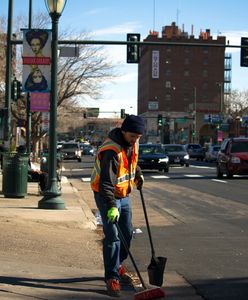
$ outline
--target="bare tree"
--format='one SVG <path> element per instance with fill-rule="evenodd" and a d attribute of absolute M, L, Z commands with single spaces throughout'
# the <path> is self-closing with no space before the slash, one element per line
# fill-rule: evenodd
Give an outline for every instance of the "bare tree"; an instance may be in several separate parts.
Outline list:
<path fill-rule="evenodd" d="M 246 90 L 240 91 L 236 89 L 237 90 L 233 90 L 226 100 L 225 104 L 227 113 L 235 118 L 237 116 L 248 115 L 248 90 Z"/>
<path fill-rule="evenodd" d="M 79 57 L 59 58 L 58 63 L 58 106 L 63 105 L 63 109 L 79 106 L 83 106 L 85 97 L 96 98 L 100 96 L 102 89 L 102 84 L 108 80 L 110 80 L 115 76 L 114 71 L 114 67 L 110 61 L 108 60 L 103 47 L 92 45 L 81 45 L 79 48 Z M 32 129 L 31 138 L 33 145 L 40 139 L 42 135 L 39 132 L 41 121 L 41 113 L 32 113 Z M 82 32 L 75 35 L 75 30 L 71 31 L 68 30 L 61 32 L 59 39 L 78 40 L 90 39 L 89 34 Z M 39 13 L 33 16 L 33 28 L 47 28 L 49 23 L 48 24 L 50 18 L 45 14 L 39 12 Z M 16 119 L 21 115 L 25 114 L 26 104 L 26 95 L 18 101 L 17 105 L 13 105 L 12 108 L 13 117 Z M 21 33 L 20 28 L 27 27 L 27 18 L 19 15 L 14 21 L 14 29 L 17 39 L 21 37 Z M 22 72 L 22 66 L 21 59 L 22 49 L 20 46 L 17 50 L 16 76 L 20 80 Z M 0 35 L 3 31 L 6 24 L 6 19 L 4 16 L 0 17 Z"/>

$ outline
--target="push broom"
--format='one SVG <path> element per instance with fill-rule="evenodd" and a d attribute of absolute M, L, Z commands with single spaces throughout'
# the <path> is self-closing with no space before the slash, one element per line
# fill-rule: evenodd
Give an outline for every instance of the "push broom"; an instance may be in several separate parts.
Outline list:
<path fill-rule="evenodd" d="M 132 254 L 129 248 L 118 224 L 118 222 L 115 222 L 116 227 L 118 231 L 119 237 L 125 249 L 128 253 L 134 267 L 141 283 L 144 290 L 139 292 L 134 295 L 134 300 L 147 300 L 160 299 L 165 297 L 165 292 L 159 287 L 148 289 L 143 279 L 139 270 Z"/>

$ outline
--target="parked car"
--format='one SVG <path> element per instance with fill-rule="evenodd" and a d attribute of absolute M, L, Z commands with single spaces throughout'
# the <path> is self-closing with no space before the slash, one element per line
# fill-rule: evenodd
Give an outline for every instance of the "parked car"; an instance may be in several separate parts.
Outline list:
<path fill-rule="evenodd" d="M 195 159 L 203 161 L 205 157 L 205 152 L 203 148 L 200 144 L 199 144 L 190 143 L 185 145 L 185 148 L 188 153 L 190 158 L 195 158 Z"/>
<path fill-rule="evenodd" d="M 141 168 L 142 169 L 148 169 L 152 170 L 155 169 L 161 171 L 168 172 L 169 170 L 169 157 L 166 155 L 164 150 L 161 144 L 140 144 L 139 147 L 139 157 L 138 164 Z"/>
<path fill-rule="evenodd" d="M 173 164 L 178 164 L 182 166 L 184 165 L 187 167 L 189 167 L 189 155 L 185 149 L 183 145 L 179 144 L 164 144 L 163 147 L 165 151 L 169 158 L 169 161 L 170 165 Z"/>
<path fill-rule="evenodd" d="M 220 145 L 210 145 L 205 153 L 205 161 L 210 162 L 216 161 L 217 160 L 217 156 L 220 149 Z"/>
<path fill-rule="evenodd" d="M 248 175 L 248 138 L 229 138 L 224 140 L 222 144 L 219 152 L 217 157 L 217 161 L 216 168 L 217 178 L 222 178 L 225 173 L 228 178 L 232 178 L 234 174 L 235 175 Z"/>
<path fill-rule="evenodd" d="M 92 145 L 83 143 L 80 143 L 80 149 L 82 150 L 82 154 L 85 155 L 89 155 L 94 156 L 96 151 L 94 147 Z"/>
<path fill-rule="evenodd" d="M 75 142 L 66 142 L 64 143 L 63 144 L 61 150 L 60 150 L 63 156 L 63 159 L 75 159 L 79 161 L 77 162 L 81 162 L 82 156 L 82 150 L 80 148 L 79 143 Z"/>

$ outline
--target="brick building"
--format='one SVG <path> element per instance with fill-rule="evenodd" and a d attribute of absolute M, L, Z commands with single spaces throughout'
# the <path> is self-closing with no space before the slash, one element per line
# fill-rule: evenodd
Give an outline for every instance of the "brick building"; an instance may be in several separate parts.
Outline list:
<path fill-rule="evenodd" d="M 223 36 L 219 36 L 215 39 L 211 36 L 209 28 L 204 33 L 202 30 L 197 38 L 193 35 L 193 26 L 190 35 L 182 30 L 174 22 L 169 26 L 162 27 L 162 37 L 159 37 L 159 32 L 150 32 L 144 41 L 147 42 L 155 42 L 154 44 L 142 46 L 138 74 L 138 114 L 142 115 L 146 121 L 146 134 L 144 138 L 146 142 L 155 142 L 170 143 L 177 142 L 181 143 L 192 142 L 199 142 L 203 143 L 209 140 L 216 132 L 216 128 L 205 123 L 204 116 L 209 115 L 219 115 L 223 112 L 224 102 L 227 93 L 230 92 L 231 76 L 231 56 L 225 53 L 226 38 Z M 158 128 L 158 115 L 162 115 L 163 122 L 163 126 Z M 157 45 L 156 42 L 166 42 L 166 45 Z"/>

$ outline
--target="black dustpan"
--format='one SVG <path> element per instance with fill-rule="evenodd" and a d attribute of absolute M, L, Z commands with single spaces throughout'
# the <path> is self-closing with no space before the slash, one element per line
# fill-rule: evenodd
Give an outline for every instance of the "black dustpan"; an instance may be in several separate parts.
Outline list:
<path fill-rule="evenodd" d="M 149 283 L 156 286 L 162 286 L 163 284 L 163 277 L 166 263 L 167 259 L 166 257 L 156 257 L 151 234 L 148 218 L 146 208 L 143 194 L 142 190 L 140 190 L 140 194 L 143 208 L 146 222 L 147 229 L 151 247 L 152 256 L 149 266 L 148 264 L 147 272 L 148 270 Z"/>

